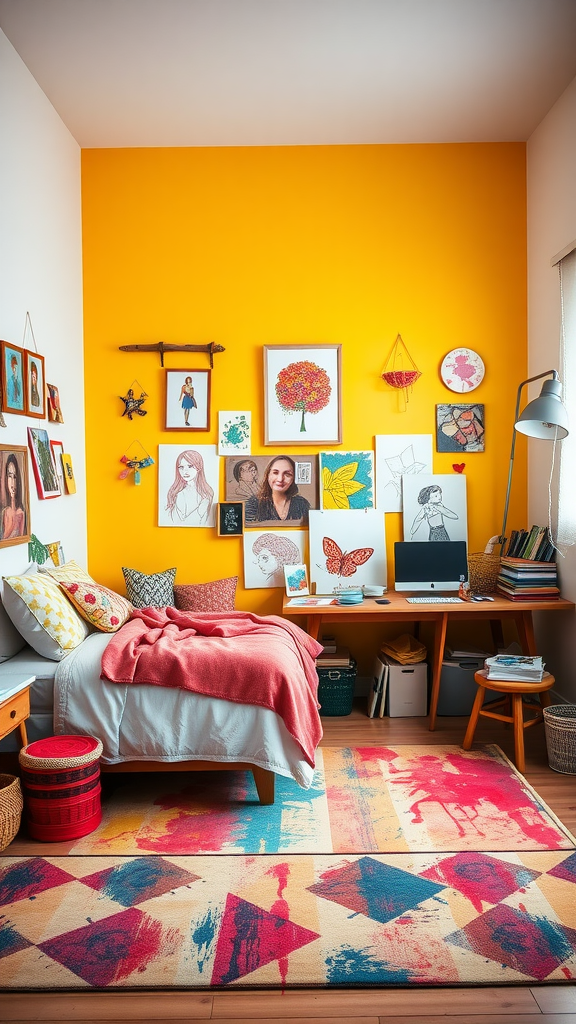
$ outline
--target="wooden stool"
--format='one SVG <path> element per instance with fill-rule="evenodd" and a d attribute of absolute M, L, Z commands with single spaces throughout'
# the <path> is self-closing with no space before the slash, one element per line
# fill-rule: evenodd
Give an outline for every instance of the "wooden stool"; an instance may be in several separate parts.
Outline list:
<path fill-rule="evenodd" d="M 550 706 L 551 700 L 548 691 L 554 684 L 555 677 L 546 672 L 540 682 L 528 682 L 514 680 L 488 679 L 485 670 L 479 670 L 474 676 L 478 689 L 462 746 L 466 751 L 471 748 L 479 716 L 496 719 L 513 725 L 514 733 L 515 762 L 519 771 L 524 772 L 525 768 L 524 741 L 524 730 L 543 721 L 542 708 Z M 525 721 L 523 698 L 534 693 L 540 694 L 540 707 L 528 705 L 536 713 Z M 494 701 L 484 710 L 483 705 L 486 690 L 497 691 L 504 695 L 501 700 Z M 512 715 L 494 713 L 494 709 L 509 703 L 510 700 L 512 704 Z"/>

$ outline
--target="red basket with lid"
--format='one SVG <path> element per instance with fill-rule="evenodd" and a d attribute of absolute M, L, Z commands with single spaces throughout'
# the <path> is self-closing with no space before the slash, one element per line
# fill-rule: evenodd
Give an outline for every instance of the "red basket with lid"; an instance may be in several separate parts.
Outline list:
<path fill-rule="evenodd" d="M 19 756 L 24 794 L 26 818 L 29 836 L 44 841 L 64 841 L 79 838 L 93 831 L 101 822 L 100 781 L 99 759 L 103 749 L 101 741 L 89 736 L 62 735 L 36 741 L 22 749 Z"/>

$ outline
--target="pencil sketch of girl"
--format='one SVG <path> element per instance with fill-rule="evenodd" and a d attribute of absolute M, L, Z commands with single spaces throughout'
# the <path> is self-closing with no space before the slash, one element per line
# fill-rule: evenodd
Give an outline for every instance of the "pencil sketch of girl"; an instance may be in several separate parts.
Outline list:
<path fill-rule="evenodd" d="M 263 574 L 264 580 L 261 586 L 274 587 L 283 587 L 285 583 L 283 567 L 286 565 L 301 564 L 301 554 L 296 544 L 288 538 L 269 533 L 260 535 L 254 543 L 252 549 L 255 563 Z"/>
<path fill-rule="evenodd" d="M 167 494 L 167 503 L 166 508 L 174 525 L 203 526 L 208 524 L 214 497 L 214 491 L 207 481 L 205 476 L 203 459 L 200 453 L 194 450 L 186 450 L 181 452 L 176 461 L 174 481 Z"/>
<path fill-rule="evenodd" d="M 417 533 L 423 523 L 427 522 L 429 529 L 428 541 L 449 541 L 450 537 L 444 524 L 444 518 L 458 520 L 458 515 L 442 503 L 442 488 L 436 484 L 422 488 L 419 493 L 417 500 L 422 507 L 414 519 L 411 529 L 411 539 Z"/>

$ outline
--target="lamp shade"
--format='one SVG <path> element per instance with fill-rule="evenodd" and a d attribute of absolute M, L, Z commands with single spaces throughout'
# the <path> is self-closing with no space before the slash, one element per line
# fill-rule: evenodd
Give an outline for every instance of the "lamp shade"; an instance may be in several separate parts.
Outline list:
<path fill-rule="evenodd" d="M 565 438 L 568 434 L 568 418 L 566 410 L 561 400 L 562 385 L 558 379 L 544 380 L 539 397 L 528 403 L 515 424 L 516 431 L 531 437 L 551 440 Z"/>

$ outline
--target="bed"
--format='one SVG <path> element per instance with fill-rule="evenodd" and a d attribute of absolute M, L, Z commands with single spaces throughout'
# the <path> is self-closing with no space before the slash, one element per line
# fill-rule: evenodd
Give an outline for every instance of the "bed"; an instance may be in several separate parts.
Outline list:
<path fill-rule="evenodd" d="M 83 733 L 99 737 L 104 745 L 101 767 L 104 772 L 121 772 L 243 769 L 253 773 L 260 802 L 268 805 L 274 801 L 274 779 L 276 774 L 292 778 L 305 789 L 312 783 L 314 759 L 309 740 L 303 746 L 294 723 L 276 710 L 258 703 L 236 703 L 231 692 L 228 698 L 169 685 L 161 678 L 154 683 L 134 681 L 111 681 L 101 678 L 103 659 L 134 638 L 134 621 L 129 621 L 115 634 L 94 632 L 58 663 L 49 662 L 45 672 L 40 668 L 45 659 L 18 654 L 12 663 L 23 659 L 38 678 L 32 690 L 32 718 L 37 717 L 40 704 L 45 730 L 52 709 L 54 733 Z M 309 691 L 309 681 L 302 666 L 302 655 L 287 629 L 278 630 L 278 622 L 306 638 L 304 659 L 313 665 L 316 648 L 310 649 L 310 638 L 291 623 L 272 616 L 258 621 L 270 623 L 274 619 L 277 636 L 263 635 L 271 657 L 281 663 L 281 684 L 297 692 Z M 249 650 L 241 661 L 242 636 L 203 638 L 204 647 L 212 641 L 230 650 L 231 668 L 221 677 L 234 686 L 234 675 L 247 677 L 250 687 L 259 670 Z M 237 612 L 230 616 L 199 616 L 220 626 L 230 618 L 236 623 L 243 617 L 253 620 L 259 617 Z M 168 610 L 153 611 L 154 618 L 143 623 L 141 629 L 158 631 L 158 615 L 164 616 Z M 317 723 L 313 728 L 312 741 L 314 748 L 322 733 L 316 704 Z M 202 673 L 201 658 L 187 654 L 186 659 Z M 135 613 L 141 623 L 147 609 Z M 53 692 L 53 709 L 49 708 L 51 687 Z M 31 727 L 30 740 L 39 733 Z"/>

